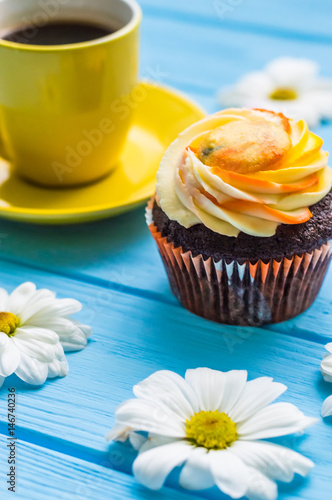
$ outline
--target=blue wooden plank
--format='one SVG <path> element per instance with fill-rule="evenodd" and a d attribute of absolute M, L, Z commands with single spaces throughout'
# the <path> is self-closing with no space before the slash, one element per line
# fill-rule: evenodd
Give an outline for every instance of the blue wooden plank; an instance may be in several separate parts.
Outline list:
<path fill-rule="evenodd" d="M 165 18 L 165 17 L 181 19 L 184 23 L 197 24 L 203 24 L 207 27 L 211 25 L 221 24 L 245 31 L 249 30 L 276 35 L 283 37 L 314 38 L 319 39 L 332 40 L 330 21 L 332 13 L 332 4 L 327 0 L 321 1 L 319 5 L 313 0 L 302 0 L 300 6 L 298 0 L 271 0 L 267 3 L 260 0 L 194 0 L 186 0 L 176 1 L 160 0 L 156 2 L 152 0 L 139 0 L 145 15 L 153 15 Z"/>
<path fill-rule="evenodd" d="M 165 82 L 177 86 L 187 86 L 187 91 L 198 89 L 205 89 L 206 93 L 214 94 L 220 86 L 232 83 L 245 73 L 249 71 L 261 69 L 271 59 L 282 56 L 305 57 L 315 60 L 321 65 L 323 75 L 332 76 L 332 69 L 329 63 L 332 53 L 332 44 L 313 40 L 301 40 L 295 37 L 289 39 L 252 32 L 237 31 L 222 24 L 212 25 L 207 28 L 204 24 L 198 23 L 194 25 L 184 23 L 182 19 L 173 19 L 148 16 L 143 20 L 142 39 L 141 70 L 144 75 L 151 68 L 158 67 Z"/>
<path fill-rule="evenodd" d="M 0 495 L 2 500 L 12 499 L 21 500 L 43 500 L 47 498 L 59 500 L 152 500 L 158 498 L 158 500 L 191 500 L 195 498 L 189 493 L 172 491 L 164 487 L 158 494 L 145 489 L 136 482 L 132 477 L 104 467 L 103 464 L 97 465 L 25 442 L 17 442 L 17 466 L 16 489 L 15 493 L 8 491 L 5 476 L 8 470 L 6 447 L 6 439 L 0 435 L 0 462 L 1 466 Z"/>
<path fill-rule="evenodd" d="M 135 293 L 142 291 L 150 296 L 169 302 L 175 302 L 169 291 L 168 286 L 158 253 L 145 221 L 144 207 L 131 213 L 112 219 L 74 227 L 51 227 L 35 226 L 9 222 L 2 220 L 0 226 L 0 255 L 9 259 L 14 259 L 26 265 L 30 265 L 47 270 L 100 285 L 110 292 L 114 289 Z"/>
<path fill-rule="evenodd" d="M 7 263 L 0 268 L 0 284 L 13 287 L 23 280 L 33 277 L 38 286 L 49 287 L 59 292 L 60 296 L 71 296 L 82 301 L 86 307 L 80 317 L 94 326 L 95 333 L 87 349 L 80 353 L 69 355 L 70 372 L 67 378 L 49 382 L 41 389 L 31 389 L 13 377 L 7 380 L 0 394 L 0 432 L 6 434 L 5 416 L 6 387 L 15 385 L 18 395 L 18 437 L 97 464 L 110 459 L 115 453 L 104 440 L 104 436 L 113 423 L 115 409 L 120 402 L 130 397 L 133 385 L 157 369 L 171 369 L 183 375 L 187 367 L 207 366 L 223 370 L 247 368 L 251 378 L 263 375 L 272 376 L 290 387 L 283 400 L 292 402 L 309 415 L 319 417 L 322 402 L 331 391 L 331 386 L 322 382 L 318 368 L 324 350 L 321 344 L 260 329 L 233 328 L 217 325 L 196 317 L 177 306 L 170 305 L 150 299 L 114 291 L 105 294 L 105 289 L 43 272 Z M 319 498 L 327 500 L 326 492 L 331 489 L 332 481 L 330 474 L 330 450 L 332 446 L 332 435 L 328 424 L 321 421 L 309 431 L 303 440 L 286 440 L 292 446 L 314 460 L 318 464 L 308 482 L 300 482 L 283 491 L 281 498 L 294 498 L 298 495 L 305 499 Z M 128 473 L 134 454 L 124 447 L 123 458 L 116 467 Z"/>

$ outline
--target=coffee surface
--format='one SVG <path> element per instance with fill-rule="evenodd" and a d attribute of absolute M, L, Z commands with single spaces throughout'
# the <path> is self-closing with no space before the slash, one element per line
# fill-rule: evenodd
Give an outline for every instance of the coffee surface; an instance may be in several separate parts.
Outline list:
<path fill-rule="evenodd" d="M 116 31 L 111 28 L 91 23 L 75 22 L 53 22 L 43 26 L 26 26 L 3 36 L 2 39 L 13 42 L 31 45 L 61 45 L 86 42 L 110 35 Z"/>

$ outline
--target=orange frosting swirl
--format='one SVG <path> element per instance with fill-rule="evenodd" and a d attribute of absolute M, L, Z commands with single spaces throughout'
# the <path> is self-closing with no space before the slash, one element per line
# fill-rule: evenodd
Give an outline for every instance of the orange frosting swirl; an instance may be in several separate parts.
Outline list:
<path fill-rule="evenodd" d="M 327 166 L 328 154 L 321 149 L 323 141 L 309 130 L 307 124 L 302 120 L 295 122 L 280 114 L 265 110 L 229 109 L 203 119 L 186 130 L 176 139 L 166 152 L 157 175 L 157 200 L 170 219 L 175 220 L 185 227 L 201 223 L 217 233 L 229 236 L 237 236 L 241 231 L 251 235 L 267 237 L 274 235 L 279 224 L 297 224 L 305 222 L 312 216 L 309 207 L 322 199 L 332 188 L 332 169 Z"/>

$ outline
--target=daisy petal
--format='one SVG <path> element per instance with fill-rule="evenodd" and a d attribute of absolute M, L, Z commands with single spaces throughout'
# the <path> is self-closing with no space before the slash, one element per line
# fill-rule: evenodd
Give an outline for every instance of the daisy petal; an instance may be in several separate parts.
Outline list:
<path fill-rule="evenodd" d="M 332 355 L 332 343 L 328 343 L 325 347 L 327 351 L 331 353 Z"/>
<path fill-rule="evenodd" d="M 49 290 L 45 289 L 40 289 L 31 294 L 23 309 L 21 310 L 20 314 L 20 318 L 22 323 L 26 324 L 32 316 L 49 304 L 55 300 L 55 293 Z"/>
<path fill-rule="evenodd" d="M 51 343 L 41 341 L 35 338 L 31 335 L 25 333 L 24 329 L 20 329 L 20 332 L 15 334 L 13 341 L 21 353 L 24 353 L 31 358 L 36 359 L 44 363 L 51 363 L 55 358 L 59 359 L 64 357 L 64 353 L 61 345 L 59 341 Z"/>
<path fill-rule="evenodd" d="M 140 434 L 135 432 L 131 432 L 129 435 L 129 440 L 132 447 L 137 451 L 139 451 L 145 443 L 146 443 L 147 439 L 146 437 Z"/>
<path fill-rule="evenodd" d="M 82 309 L 82 304 L 74 299 L 56 299 L 47 302 L 44 307 L 37 311 L 34 315 L 29 318 L 29 323 L 34 325 L 43 327 L 47 327 L 48 323 L 52 318 L 57 317 L 67 317 L 78 312 Z"/>
<path fill-rule="evenodd" d="M 173 372 L 165 370 L 156 372 L 146 379 L 134 386 L 133 391 L 136 397 L 160 402 L 163 405 L 167 407 L 169 411 L 173 412 L 177 417 L 185 420 L 191 417 L 195 412 L 199 411 L 199 407 L 197 398 L 194 392 L 188 383 L 179 375 Z"/>
<path fill-rule="evenodd" d="M 331 383 L 332 383 L 332 354 L 326 354 L 323 359 L 320 366 L 320 369 L 325 381 Z"/>
<path fill-rule="evenodd" d="M 247 372 L 240 370 L 233 370 L 225 373 L 225 384 L 223 397 L 220 405 L 218 409 L 219 411 L 224 412 L 228 414 L 239 400 L 244 389 L 247 381 Z"/>
<path fill-rule="evenodd" d="M 46 381 L 48 374 L 48 364 L 32 358 L 25 354 L 26 353 L 21 352 L 21 359 L 20 363 L 15 372 L 18 377 L 27 383 L 33 385 L 42 385 Z"/>
<path fill-rule="evenodd" d="M 216 484 L 221 491 L 235 499 L 241 498 L 245 495 L 249 484 L 249 474 L 246 465 L 238 457 L 226 450 L 210 450 L 208 455 L 210 460 L 210 468 Z"/>
<path fill-rule="evenodd" d="M 192 388 L 196 395 L 199 402 L 198 411 L 213 411 L 219 408 L 223 397 L 225 385 L 225 374 L 219 371 L 206 368 L 190 369 L 186 371 L 185 379 Z"/>
<path fill-rule="evenodd" d="M 278 496 L 278 492 L 276 483 L 267 477 L 258 470 L 254 468 L 248 467 L 249 477 L 249 486 L 247 491 L 246 496 L 249 500 L 276 500 Z"/>
<path fill-rule="evenodd" d="M 48 363 L 48 378 L 64 377 L 68 374 L 69 370 L 68 362 L 67 361 L 65 357 L 64 357 L 60 360 L 55 358 L 52 362 Z"/>
<path fill-rule="evenodd" d="M 55 332 L 50 329 L 43 328 L 30 326 L 25 326 L 17 328 L 14 338 L 19 335 L 23 336 L 27 339 L 34 339 L 44 343 L 51 344 L 55 344 L 59 342 L 59 337 Z"/>
<path fill-rule="evenodd" d="M 293 101 L 284 101 L 284 104 L 278 101 L 277 102 L 277 109 L 282 112 L 288 116 L 298 120 L 302 119 L 306 121 L 311 128 L 318 125 L 321 117 L 319 111 L 313 104 L 311 96 L 303 94 L 299 98 Z M 273 104 L 272 101 L 271 99 L 271 104 Z M 276 102 L 274 100 L 274 105 Z"/>
<path fill-rule="evenodd" d="M 132 430 L 131 428 L 125 425 L 116 423 L 113 428 L 109 431 L 105 438 L 106 438 L 107 441 L 114 441 L 123 442 L 127 441 Z"/>
<path fill-rule="evenodd" d="M 92 335 L 93 331 L 92 327 L 89 326 L 84 324 L 79 323 L 77 320 L 72 319 L 68 320 L 71 321 L 75 327 L 76 326 L 79 327 L 79 328 L 85 336 L 87 338 L 88 338 Z"/>
<path fill-rule="evenodd" d="M 4 382 L 6 377 L 0 376 L 0 388 L 1 388 Z"/>
<path fill-rule="evenodd" d="M 183 441 L 176 441 L 176 442 L 144 451 L 145 444 L 142 448 L 140 453 L 134 462 L 133 466 L 133 470 L 136 480 L 145 486 L 153 490 L 157 490 L 162 487 L 167 477 L 174 468 L 183 464 L 189 456 L 191 452 L 191 446 Z"/>
<path fill-rule="evenodd" d="M 229 450 L 243 460 L 245 464 L 258 470 L 263 474 L 273 480 L 288 482 L 292 481 L 295 473 L 305 477 L 314 465 L 311 460 L 288 448 L 271 443 L 260 441 L 236 441 Z"/>
<path fill-rule="evenodd" d="M 8 337 L 4 332 L 0 332 L 0 376 L 6 377 L 14 373 L 20 361 L 21 357 L 20 353 L 13 341 L 13 338 Z"/>
<path fill-rule="evenodd" d="M 73 320 L 66 318 L 58 317 L 50 318 L 50 319 L 47 323 L 47 327 L 55 332 L 60 340 L 65 352 L 72 352 L 76 351 L 81 350 L 86 347 L 87 343 L 87 337 L 92 334 L 92 329 Z M 36 324 L 39 322 L 37 320 Z"/>
<path fill-rule="evenodd" d="M 244 106 L 251 103 L 258 103 L 274 91 L 275 84 L 269 75 L 261 70 L 256 72 L 251 72 L 243 77 L 233 86 L 226 87 L 222 89 L 219 95 L 219 100 L 223 106 Z"/>
<path fill-rule="evenodd" d="M 316 419 L 307 417 L 294 405 L 287 403 L 276 403 L 265 408 L 244 422 L 238 425 L 238 434 L 241 439 L 250 440 L 264 439 L 278 437 L 303 431 L 307 427 L 313 424 L 317 421 Z"/>
<path fill-rule="evenodd" d="M 124 426 L 127 426 L 137 431 L 145 431 L 153 434 L 178 438 L 185 438 L 185 422 L 182 420 L 169 410 L 166 405 L 159 401 L 133 399 L 127 401 L 120 405 L 116 411 L 116 416 L 117 422 Z"/>
<path fill-rule="evenodd" d="M 297 89 L 312 83 L 314 80 L 318 72 L 318 66 L 314 61 L 303 58 L 299 58 L 281 57 L 273 61 L 266 66 L 266 70 L 274 82 L 276 87 L 287 88 L 293 88 Z"/>
<path fill-rule="evenodd" d="M 273 90 L 275 85 L 273 81 L 270 76 L 266 72 L 262 71 L 255 71 L 249 73 L 245 75 L 239 80 L 237 88 L 244 94 L 246 94 L 249 96 L 256 96 L 260 98 L 263 96 L 269 95 Z"/>
<path fill-rule="evenodd" d="M 329 396 L 324 402 L 322 408 L 321 414 L 323 418 L 325 418 L 331 416 L 332 416 L 332 396 Z"/>
<path fill-rule="evenodd" d="M 239 423 L 247 419 L 262 409 L 267 406 L 287 390 L 286 386 L 280 383 L 273 382 L 273 378 L 264 377 L 263 377 L 250 381 L 246 384 L 240 399 L 236 405 L 232 409 L 229 413 L 230 418 L 235 422 Z"/>
<path fill-rule="evenodd" d="M 13 291 L 9 297 L 8 302 L 8 312 L 12 312 L 14 314 L 19 315 L 32 295 L 36 292 L 36 287 L 32 282 L 27 282 L 22 284 Z"/>
<path fill-rule="evenodd" d="M 182 487 L 189 490 L 199 490 L 208 489 L 214 486 L 215 482 L 210 469 L 210 461 L 206 448 L 198 447 L 193 449 L 189 456 L 189 457 L 181 472 L 179 482 Z"/>

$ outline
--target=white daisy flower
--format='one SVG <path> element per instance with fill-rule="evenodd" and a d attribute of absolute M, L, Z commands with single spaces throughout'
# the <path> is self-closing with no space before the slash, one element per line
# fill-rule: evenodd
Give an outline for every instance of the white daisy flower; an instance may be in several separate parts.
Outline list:
<path fill-rule="evenodd" d="M 321 119 L 332 119 L 332 80 L 318 78 L 318 65 L 313 61 L 308 59 L 283 57 L 271 61 L 263 70 L 249 73 L 232 86 L 222 89 L 220 93 L 221 104 L 226 107 L 251 107 L 267 109 L 280 112 L 292 118 L 306 120 L 311 128 L 318 125 Z"/>
<path fill-rule="evenodd" d="M 14 373 L 25 382 L 35 385 L 42 385 L 47 378 L 64 377 L 68 372 L 68 364 L 63 351 L 79 351 L 86 346 L 88 336 L 93 332 L 89 327 L 69 318 L 69 316 L 80 311 L 82 307 L 80 303 L 73 299 L 56 299 L 54 293 L 46 289 L 36 290 L 36 286 L 32 283 L 27 282 L 19 286 L 9 295 L 5 289 L 0 288 L 0 388 L 7 377 Z"/>
<path fill-rule="evenodd" d="M 314 465 L 310 460 L 290 449 L 263 440 L 301 432 L 317 420 L 307 417 L 294 405 L 287 403 L 270 404 L 288 388 L 282 384 L 273 382 L 271 378 L 263 377 L 247 382 L 247 371 L 232 371 L 225 373 L 205 368 L 188 370 L 184 378 L 170 371 L 158 371 L 134 387 L 134 393 L 137 399 L 132 399 L 119 406 L 116 412 L 116 425 L 106 438 L 123 441 L 137 432 L 145 432 L 149 437 L 138 443 L 139 453 L 132 468 L 136 479 L 148 488 L 156 490 L 161 488 L 170 472 L 176 467 L 184 465 L 180 475 L 181 487 L 192 490 L 209 488 L 215 485 L 226 494 L 235 499 L 245 496 L 252 500 L 272 500 L 277 498 L 277 486 L 275 481 L 292 481 L 295 473 L 306 476 Z"/>
<path fill-rule="evenodd" d="M 325 381 L 332 383 L 332 343 L 328 343 L 325 347 L 328 352 L 324 356 L 322 361 L 320 367 L 321 372 Z M 332 395 L 324 402 L 322 409 L 322 413 L 323 418 L 330 416 L 332 416 Z"/>

